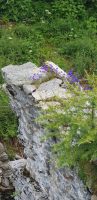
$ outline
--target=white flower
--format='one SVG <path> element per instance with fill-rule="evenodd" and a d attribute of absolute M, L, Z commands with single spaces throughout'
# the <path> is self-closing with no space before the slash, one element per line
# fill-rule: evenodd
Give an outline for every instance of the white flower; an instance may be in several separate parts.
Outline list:
<path fill-rule="evenodd" d="M 51 15 L 51 12 L 50 11 L 46 14 Z"/>
<path fill-rule="evenodd" d="M 45 21 L 43 20 L 41 20 L 41 23 L 45 23 Z"/>
<path fill-rule="evenodd" d="M 71 28 L 72 32 L 74 29 L 75 28 Z"/>
<path fill-rule="evenodd" d="M 46 9 L 45 12 L 49 12 L 50 11 Z"/>
<path fill-rule="evenodd" d="M 46 13 L 50 15 L 52 13 L 48 10 L 45 10 Z"/>
<path fill-rule="evenodd" d="M 79 128 L 77 131 L 77 135 L 79 135 L 80 137 L 81 133 Z"/>
<path fill-rule="evenodd" d="M 12 37 L 8 37 L 9 41 L 10 40 L 14 39 Z"/>
<path fill-rule="evenodd" d="M 32 51 L 33 50 L 29 50 L 30 54 Z"/>

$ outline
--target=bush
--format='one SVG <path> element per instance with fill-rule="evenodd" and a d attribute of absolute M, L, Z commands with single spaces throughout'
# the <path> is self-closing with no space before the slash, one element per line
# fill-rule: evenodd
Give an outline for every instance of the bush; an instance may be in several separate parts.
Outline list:
<path fill-rule="evenodd" d="M 97 83 L 97 75 L 86 75 L 86 79 L 84 83 L 83 81 L 83 86 L 85 90 L 81 91 L 79 90 L 79 86 L 67 84 L 68 92 L 72 94 L 70 98 L 63 100 L 56 97 L 52 100 L 59 102 L 61 104 L 57 106 L 50 106 L 49 109 L 44 112 L 43 113 L 38 120 L 43 127 L 45 127 L 45 136 L 41 139 L 46 140 L 50 139 L 53 155 L 53 160 L 58 168 L 66 166 L 73 168 L 75 166 L 78 170 L 80 176 L 83 180 L 87 187 L 91 189 L 93 193 L 97 193 L 97 137 Z"/>
<path fill-rule="evenodd" d="M 89 76 L 90 75 L 86 75 L 86 80 L 88 81 L 88 85 L 83 86 L 86 90 L 81 91 L 80 89 L 79 91 L 79 86 L 75 85 L 67 84 L 68 88 L 68 92 L 69 92 L 73 95 L 66 100 L 58 99 L 56 96 L 55 100 L 60 102 L 60 105 L 52 107 L 51 107 L 41 116 L 39 121 L 44 125 L 45 125 L 46 130 L 48 133 L 46 137 L 45 135 L 46 140 L 48 138 L 54 138 L 54 141 L 56 141 L 52 146 L 55 157 L 55 160 L 57 160 L 57 164 L 62 167 L 63 166 L 79 166 L 83 161 L 83 163 L 94 162 L 97 158 L 97 122 L 96 124 L 97 118 L 97 76 L 93 75 Z"/>
<path fill-rule="evenodd" d="M 7 0 L 9 1 L 5 0 L 5 1 L 1 0 L 0 5 L 1 12 L 0 13 L 0 18 L 3 20 L 8 20 L 12 22 L 19 22 L 34 23 L 36 21 L 40 20 L 41 17 L 44 16 L 46 17 L 46 13 L 45 10 L 49 7 L 47 2 L 44 3 L 44 2 L 40 0 L 41 1 L 24 0 L 19 1 L 11 0 Z"/>
<path fill-rule="evenodd" d="M 79 19 L 83 19 L 86 15 L 84 4 L 83 5 L 82 1 L 78 0 L 80 1 L 68 0 L 60 0 L 62 1 L 56 0 L 58 1 L 54 1 L 53 5 L 52 3 L 52 8 L 54 16 L 57 16 L 63 18 L 69 18 L 67 17 L 71 18 L 71 20 L 78 18 Z"/>

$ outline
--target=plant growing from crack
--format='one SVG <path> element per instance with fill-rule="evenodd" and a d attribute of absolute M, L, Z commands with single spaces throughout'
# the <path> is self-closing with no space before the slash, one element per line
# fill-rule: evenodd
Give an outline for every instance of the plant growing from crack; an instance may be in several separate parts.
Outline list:
<path fill-rule="evenodd" d="M 92 86 L 87 90 L 82 90 L 84 91 L 79 90 L 79 89 L 78 85 L 73 85 L 69 83 L 68 84 L 68 88 L 72 95 L 72 97 L 65 100 L 56 98 L 58 99 L 56 100 L 60 102 L 60 105 L 52 107 L 51 107 L 40 116 L 40 123 L 44 125 L 48 133 L 45 137 L 45 139 L 52 138 L 56 138 L 56 142 L 52 145 L 52 149 L 54 153 L 55 159 L 57 162 L 58 166 L 75 166 L 75 165 L 79 166 L 81 162 L 90 162 L 90 163 L 94 162 L 94 164 L 97 157 L 97 122 L 96 124 L 97 118 L 97 76 L 93 75 L 89 76 L 87 73 L 86 77 L 90 86 Z"/>

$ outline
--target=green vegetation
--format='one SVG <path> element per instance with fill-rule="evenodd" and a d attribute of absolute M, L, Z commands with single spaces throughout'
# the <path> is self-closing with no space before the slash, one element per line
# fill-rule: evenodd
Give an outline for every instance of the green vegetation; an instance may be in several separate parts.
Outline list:
<path fill-rule="evenodd" d="M 94 191 L 97 191 L 96 182 L 93 178 L 96 173 L 95 165 L 91 164 L 92 160 L 96 158 L 96 122 L 96 116 L 92 116 L 93 109 L 96 109 L 97 89 L 96 91 L 97 83 L 96 79 L 97 71 L 97 0 L 35 0 L 37 1 L 31 0 L 1 0 L 0 3 L 0 68 L 1 68 L 9 64 L 21 64 L 29 61 L 33 62 L 39 66 L 45 61 L 50 60 L 57 64 L 66 71 L 70 70 L 72 68 L 78 74 L 80 79 L 85 76 L 85 71 L 86 69 L 89 75 L 89 81 L 95 77 L 95 84 L 93 81 L 93 90 L 82 93 L 78 92 L 78 90 L 73 90 L 71 91 L 77 94 L 71 99 L 69 99 L 69 103 L 65 102 L 61 102 L 61 106 L 66 111 L 67 115 L 64 114 L 60 116 L 57 113 L 55 117 L 56 109 L 53 113 L 54 117 L 51 124 L 48 125 L 50 132 L 53 129 L 54 138 L 60 135 L 59 126 L 65 124 L 64 131 L 66 128 L 66 124 L 70 126 L 71 124 L 71 128 L 65 138 L 61 134 L 62 143 L 55 145 L 55 150 L 59 152 L 60 157 L 59 162 L 61 165 L 66 164 L 72 166 L 76 164 L 80 167 L 81 171 L 80 174 L 84 179 L 91 176 L 95 186 Z M 5 139 L 7 140 L 16 136 L 16 118 L 10 109 L 8 99 L 0 88 L 0 139 Z M 94 106 L 90 113 L 84 121 L 83 108 L 87 99 L 87 94 L 90 102 L 90 107 Z M 69 106 L 71 107 L 75 105 L 75 102 L 77 111 L 74 116 L 72 111 L 68 113 Z M 0 73 L 0 85 L 3 81 L 1 74 Z M 71 141 L 76 141 L 75 145 L 71 146 Z M 80 126 L 80 135 L 76 134 Z M 70 148 L 74 155 L 73 158 L 70 153 Z M 77 124 L 74 124 L 76 120 Z"/>
<path fill-rule="evenodd" d="M 9 138 L 11 139 L 16 136 L 17 120 L 15 115 L 12 111 L 9 106 L 9 102 L 7 97 L 3 91 L 1 89 L 0 92 L 0 138 L 1 140 L 5 139 L 3 140 L 8 140 Z"/>
<path fill-rule="evenodd" d="M 81 178 L 83 174 L 84 171 L 84 178 L 85 180 L 85 175 L 89 180 L 90 174 L 90 169 L 92 168 L 91 174 L 93 175 L 93 179 L 91 182 L 91 186 L 95 191 L 95 187 L 97 190 L 97 177 L 94 177 L 94 171 L 97 175 L 97 171 L 95 163 L 97 162 L 97 76 L 95 75 L 86 75 L 86 78 L 91 87 L 87 90 L 80 91 L 78 85 L 72 85 L 68 83 L 67 85 L 69 93 L 73 96 L 65 100 L 55 98 L 55 100 L 60 102 L 60 105 L 51 107 L 41 116 L 39 120 L 41 124 L 45 126 L 46 130 L 48 133 L 45 137 L 45 139 L 52 138 L 56 142 L 52 145 L 52 149 L 54 153 L 54 159 L 58 166 L 69 166 L 71 167 L 78 166 L 80 172 Z M 86 170 L 87 168 L 86 167 L 88 166 L 88 170 Z M 88 181 L 87 184 L 88 186 Z"/>
<path fill-rule="evenodd" d="M 94 161 L 97 157 L 97 122 L 96 124 L 97 118 L 97 112 L 96 114 L 97 106 L 97 76 L 93 75 L 91 76 L 93 77 L 87 76 L 87 79 L 93 89 L 88 90 L 80 91 L 78 86 L 77 85 L 73 85 L 68 83 L 68 91 L 71 95 L 72 92 L 72 97 L 70 97 L 66 100 L 59 99 L 60 105 L 51 107 L 47 110 L 45 116 L 44 115 L 40 117 L 41 121 L 43 118 L 43 123 L 45 123 L 45 127 L 49 130 L 51 137 L 56 137 L 56 140 L 60 141 L 56 144 L 54 144 L 54 149 L 55 153 L 57 151 L 59 155 L 58 161 L 61 166 L 67 165 L 72 166 L 76 165 L 80 161 Z M 58 97 L 54 100 L 58 101 Z M 50 123 L 47 122 L 49 121 Z"/>
<path fill-rule="evenodd" d="M 90 72 L 97 71 L 97 61 L 96 57 L 97 47 L 97 26 L 96 9 L 97 5 L 96 1 L 89 1 L 75 0 L 47 1 L 39 0 L 35 1 L 23 0 L 19 1 L 9 0 L 7 1 L 5 0 L 5 4 L 3 0 L 0 4 L 1 11 L 0 14 L 0 22 L 1 26 L 0 31 L 0 68 L 10 63 L 17 64 L 23 63 L 29 61 L 35 62 L 39 66 L 43 61 L 48 59 L 53 61 L 66 70 L 70 69 L 72 67 L 79 72 L 80 76 L 84 74 L 84 70 L 86 69 Z M 90 7 L 90 2 L 91 4 L 91 10 Z"/>

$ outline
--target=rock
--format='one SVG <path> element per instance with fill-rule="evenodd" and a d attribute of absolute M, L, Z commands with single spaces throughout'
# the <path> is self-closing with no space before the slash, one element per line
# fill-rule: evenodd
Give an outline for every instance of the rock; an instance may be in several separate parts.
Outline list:
<path fill-rule="evenodd" d="M 66 91 L 66 88 L 62 88 L 61 86 L 63 79 L 66 80 L 66 74 L 60 69 L 51 63 L 53 71 L 53 73 L 44 71 L 37 67 L 31 63 L 27 63 L 20 66 L 14 66 L 10 65 L 2 69 L 3 75 L 6 81 L 7 89 L 13 110 L 15 111 L 18 117 L 19 121 L 19 128 L 18 126 L 19 133 L 18 137 L 21 142 L 24 146 L 24 154 L 26 159 L 21 159 L 10 162 L 12 173 L 10 177 L 10 180 L 15 188 L 16 193 L 18 193 L 16 200 L 74 200 L 90 200 L 90 195 L 85 187 L 83 183 L 77 175 L 76 170 L 72 170 L 68 168 L 60 169 L 56 169 L 52 160 L 51 145 L 51 140 L 47 141 L 42 141 L 42 136 L 43 138 L 46 134 L 45 130 L 34 120 L 41 114 L 42 110 L 47 108 L 50 104 L 54 106 L 54 99 L 52 102 L 52 97 L 57 96 L 63 98 L 67 98 L 71 95 Z M 35 81 L 36 75 L 41 77 Z M 35 86 L 35 92 L 33 90 Z M 59 102 L 56 102 L 58 106 Z M 56 74 L 56 69 L 58 70 Z"/>
<path fill-rule="evenodd" d="M 92 195 L 91 198 L 91 200 L 97 200 L 97 196 L 96 195 Z"/>
<path fill-rule="evenodd" d="M 39 100 L 43 100 L 43 101 L 54 97 L 67 98 L 71 95 L 67 93 L 66 89 L 60 87 L 60 85 L 62 82 L 62 80 L 55 78 L 52 80 L 50 80 L 41 84 L 37 90 L 33 93 L 32 94 L 32 95 L 35 99 L 39 101 Z"/>
<path fill-rule="evenodd" d="M 9 182 L 8 178 L 4 177 L 2 179 L 2 186 L 6 188 L 8 188 L 10 186 L 10 182 Z"/>
<path fill-rule="evenodd" d="M 5 149 L 2 143 L 0 143 L 0 191 L 2 191 L 12 189 L 12 186 L 10 180 L 9 182 L 9 178 L 10 176 L 12 171 L 10 166 L 9 163 L 8 157 L 5 151 Z"/>
<path fill-rule="evenodd" d="M 22 157 L 20 155 L 16 154 L 15 157 L 16 160 L 22 159 Z"/>
<path fill-rule="evenodd" d="M 36 71 L 37 71 L 37 69 L 35 65 L 29 62 L 20 66 L 15 65 L 13 68 L 13 65 L 9 65 L 6 67 L 2 69 L 2 73 L 8 85 L 9 84 L 14 83 L 16 85 L 22 85 L 26 83 L 28 84 L 32 82 L 30 78 L 31 74 Z"/>
<path fill-rule="evenodd" d="M 36 67 L 36 65 L 32 63 L 28 62 L 28 63 L 18 66 L 16 64 L 13 68 L 13 65 L 9 65 L 4 68 L 2 68 L 2 74 L 5 79 L 8 85 L 9 83 L 10 85 L 14 83 L 14 85 L 20 85 L 31 84 L 38 81 L 41 83 L 44 80 L 48 78 L 49 77 L 47 76 L 52 77 L 52 73 L 48 73 L 44 72 L 45 71 L 40 72 L 40 69 Z M 37 74 L 41 73 L 40 76 L 40 78 L 38 79 L 34 78 L 34 75 L 39 75 Z"/>
<path fill-rule="evenodd" d="M 8 157 L 6 153 L 4 151 L 0 157 L 0 161 L 4 162 L 7 161 L 8 161 Z"/>
<path fill-rule="evenodd" d="M 0 143 L 0 161 L 4 162 L 7 161 L 8 161 L 8 157 L 5 151 L 4 147 L 2 143 Z"/>
<path fill-rule="evenodd" d="M 0 143 L 0 156 L 4 151 L 5 153 L 5 151 L 4 147 L 2 143 Z"/>
<path fill-rule="evenodd" d="M 50 71 L 49 70 L 56 75 L 56 77 L 63 79 L 66 81 L 68 77 L 67 73 L 63 71 L 60 67 L 57 67 L 59 66 L 54 63 L 50 61 L 47 61 L 43 64 L 45 65 L 41 68 L 45 68 L 46 66 L 46 71 Z"/>
<path fill-rule="evenodd" d="M 3 173 L 1 168 L 0 171 L 0 185 L 2 181 L 2 175 Z"/>
<path fill-rule="evenodd" d="M 27 163 L 26 159 L 18 159 L 20 160 L 10 161 L 10 165 L 12 170 L 19 169 L 24 169 L 26 167 L 26 163 Z"/>
<path fill-rule="evenodd" d="M 27 94 L 32 94 L 32 91 L 33 93 L 36 89 L 37 88 L 33 85 L 23 85 L 24 92 Z"/>

